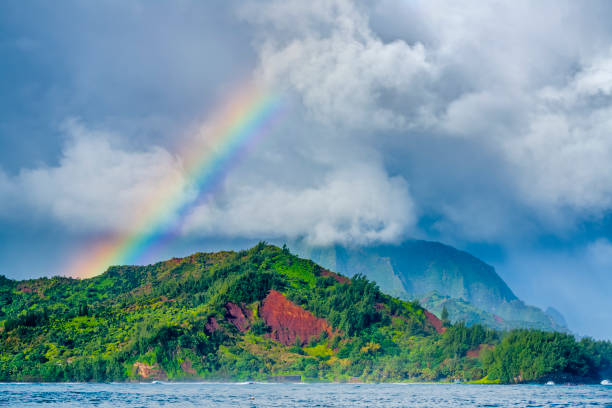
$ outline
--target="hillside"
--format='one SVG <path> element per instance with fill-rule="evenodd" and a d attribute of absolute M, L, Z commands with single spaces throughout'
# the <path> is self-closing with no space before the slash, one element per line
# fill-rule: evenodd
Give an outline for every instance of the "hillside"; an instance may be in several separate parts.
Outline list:
<path fill-rule="evenodd" d="M 99 381 L 204 380 L 333 381 L 443 381 L 453 379 L 492 382 L 542 381 L 553 378 L 592 382 L 612 371 L 612 344 L 585 339 L 578 342 L 567 334 L 536 331 L 513 331 L 505 335 L 479 326 L 451 325 L 438 319 L 415 302 L 405 302 L 385 294 L 372 282 L 360 275 L 347 278 L 293 255 L 286 249 L 260 243 L 249 250 L 236 252 L 199 253 L 146 266 L 117 266 L 94 278 L 80 280 L 60 277 L 15 281 L 0 277 L 0 381 Z"/>
<path fill-rule="evenodd" d="M 438 314 L 445 305 L 448 310 L 452 321 L 465 321 L 469 324 L 480 323 L 496 329 L 525 328 L 535 328 L 544 330 L 567 331 L 563 318 L 557 313 L 554 317 L 535 307 L 526 305 L 518 298 L 496 272 L 494 268 L 468 253 L 440 243 L 415 240 L 411 240 L 397 246 L 353 247 L 334 246 L 322 247 L 313 247 L 295 242 L 296 251 L 302 256 L 309 258 L 323 266 L 349 276 L 360 273 L 377 282 L 383 291 L 406 300 L 418 299 Z"/>

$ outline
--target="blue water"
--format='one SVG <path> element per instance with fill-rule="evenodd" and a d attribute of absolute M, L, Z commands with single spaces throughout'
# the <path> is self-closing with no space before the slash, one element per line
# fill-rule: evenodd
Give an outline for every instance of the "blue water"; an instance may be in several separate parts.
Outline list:
<path fill-rule="evenodd" d="M 6 384 L 0 384 L 0 406 L 22 407 L 82 407 L 87 406 L 120 408 L 127 407 L 432 407 L 612 407 L 612 386 L 557 386 L 523 385 L 510 386 L 480 385 L 371 384 L 365 385 L 339 384 L 209 384 L 196 383 L 180 384 Z"/>

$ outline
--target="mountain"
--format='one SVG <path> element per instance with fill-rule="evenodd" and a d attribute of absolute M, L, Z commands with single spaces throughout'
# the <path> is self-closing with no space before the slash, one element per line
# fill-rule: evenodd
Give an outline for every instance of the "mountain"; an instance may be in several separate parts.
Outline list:
<path fill-rule="evenodd" d="M 314 261 L 328 268 L 350 276 L 356 273 L 360 273 L 377 282 L 383 291 L 406 300 L 419 299 L 425 307 L 440 315 L 443 308 L 446 307 L 452 321 L 464 321 L 469 324 L 481 323 L 497 329 L 526 328 L 560 331 L 568 331 L 564 320 L 558 311 L 547 313 L 536 307 L 528 306 L 517 297 L 497 273 L 494 268 L 468 253 L 440 243 L 417 240 L 410 240 L 396 246 L 346 247 L 338 245 L 322 247 L 313 247 L 300 242 L 293 244 L 297 253 Z"/>
<path fill-rule="evenodd" d="M 570 381 L 595 382 L 612 372 L 612 344 L 586 338 L 579 341 L 567 334 L 528 330 L 501 333 L 479 325 L 451 324 L 441 321 L 417 303 L 403 301 L 383 293 L 376 284 L 356 273 L 350 279 L 290 253 L 288 249 L 261 243 L 248 250 L 202 253 L 145 266 L 113 266 L 101 275 L 88 279 L 58 277 L 16 281 L 0 276 L 0 381 L 149 381 L 156 380 L 379 381 L 448 381 L 454 379 L 483 382 Z"/>

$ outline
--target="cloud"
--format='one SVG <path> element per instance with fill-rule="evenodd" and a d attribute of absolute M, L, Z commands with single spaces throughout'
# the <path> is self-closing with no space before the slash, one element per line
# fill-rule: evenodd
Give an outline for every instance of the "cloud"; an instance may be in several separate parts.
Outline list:
<path fill-rule="evenodd" d="M 460 201 L 455 201 L 451 204 L 441 204 L 439 208 L 444 215 L 444 217 L 436 222 L 432 227 L 441 234 L 446 237 L 461 237 L 466 240 L 494 242 L 499 239 L 500 234 L 509 235 L 513 229 L 524 228 L 521 224 L 526 222 L 512 213 L 511 209 L 498 203 L 496 197 L 492 199 L 487 197 L 480 197 L 477 199 L 468 199 Z M 519 231 L 519 233 L 524 233 L 524 231 Z"/>
<path fill-rule="evenodd" d="M 533 230 L 534 223 L 552 231 L 571 229 L 579 222 L 612 207 L 612 183 L 608 179 L 612 151 L 606 137 L 609 132 L 610 61 L 600 47 L 584 47 L 590 40 L 594 44 L 609 36 L 604 23 L 592 25 L 594 10 L 578 12 L 573 4 L 515 2 L 511 8 L 500 3 L 469 2 L 461 7 L 442 1 L 398 3 L 381 1 L 362 6 L 348 0 L 299 2 L 272 1 L 247 4 L 240 9 L 240 16 L 255 25 L 259 62 L 256 73 L 271 85 L 295 96 L 298 113 L 312 130 L 308 137 L 321 147 L 332 146 L 338 138 L 351 150 L 370 148 L 386 163 L 402 161 L 401 155 L 419 154 L 429 156 L 428 143 L 414 144 L 409 141 L 426 135 L 432 138 L 461 138 L 474 141 L 471 148 L 490 158 L 477 176 L 486 180 L 483 190 L 459 191 L 466 179 L 451 183 L 428 176 L 429 189 L 440 191 L 438 196 L 414 194 L 415 204 L 445 218 L 436 224 L 440 230 L 465 240 L 501 240 Z M 409 163 L 395 169 L 412 183 Z M 433 175 L 441 164 L 433 159 L 423 163 Z M 295 143 L 305 146 L 308 142 L 296 138 Z M 457 175 L 447 173 L 444 177 L 451 180 Z M 503 192 L 491 191 L 491 185 Z"/>
<path fill-rule="evenodd" d="M 261 32 L 262 42 L 258 47 L 260 62 L 257 73 L 272 86 L 297 94 L 306 111 L 313 120 L 342 128 L 368 130 L 402 128 L 419 121 L 424 114 L 420 109 L 423 99 L 427 97 L 423 85 L 435 75 L 434 68 L 427 60 L 425 48 L 419 43 L 410 45 L 403 41 L 384 43 L 370 30 L 367 18 L 349 1 L 339 0 L 331 1 L 317 1 L 305 3 L 300 1 L 253 3 L 243 9 L 241 14 L 244 18 L 257 24 Z"/>
<path fill-rule="evenodd" d="M 313 180 L 312 173 L 306 175 L 299 187 L 290 178 L 290 185 L 274 177 L 266 181 L 264 173 L 253 172 L 254 167 L 265 165 L 255 161 L 241 170 L 253 176 L 243 178 L 239 172 L 226 180 L 211 200 L 195 208 L 191 217 L 183 221 L 186 235 L 261 238 L 304 238 L 312 244 L 390 242 L 401 239 L 415 222 L 414 207 L 406 181 L 400 176 L 389 177 L 378 163 L 344 163 L 328 170 L 318 169 L 321 179 Z M 108 131 L 91 130 L 71 119 L 63 128 L 68 138 L 57 165 L 24 169 L 14 178 L 0 172 L 0 194 L 3 198 L 5 214 L 13 217 L 27 217 L 32 213 L 60 224 L 66 229 L 78 233 L 116 233 L 130 228 L 133 220 L 151 201 L 166 199 L 159 194 L 169 185 L 184 185 L 184 198 L 192 196 L 181 165 L 181 159 L 158 147 L 140 151 L 125 150 L 113 142 L 120 136 Z M 279 161 L 278 157 L 263 151 L 261 161 Z"/>
<path fill-rule="evenodd" d="M 612 54 L 610 50 L 610 31 L 599 15 L 606 7 L 600 4 L 584 9 L 567 2 L 514 2 L 511 7 L 500 3 L 469 2 L 458 6 L 442 1 L 400 3 L 381 1 L 374 6 L 370 26 L 385 41 L 404 41 L 422 44 L 432 72 L 437 72 L 425 84 L 425 94 L 434 95 L 421 100 L 420 111 L 431 113 L 428 120 L 402 134 L 406 139 L 423 133 L 436 138 L 463 138 L 488 159 L 475 177 L 486 180 L 483 189 L 467 188 L 463 193 L 456 190 L 477 181 L 457 178 L 454 189 L 447 180 L 436 179 L 434 166 L 446 164 L 432 161 L 428 183 L 440 195 L 431 199 L 414 190 L 415 201 L 443 218 L 437 225 L 459 239 L 497 241 L 523 239 L 525 233 L 538 233 L 533 224 L 538 224 L 540 233 L 568 233 L 583 221 L 597 219 L 612 208 L 612 120 Z M 411 146 L 425 155 L 430 154 L 425 144 Z M 394 151 L 385 151 L 387 161 L 395 155 Z M 452 180 L 456 175 L 447 172 L 444 177 Z M 448 142 L 449 150 L 456 144 Z"/>
<path fill-rule="evenodd" d="M 163 149 L 154 147 L 143 151 L 129 151 L 113 146 L 111 141 L 117 137 L 108 132 L 90 130 L 73 120 L 67 122 L 63 128 L 69 138 L 57 165 L 24 169 L 13 178 L 0 177 L 0 193 L 3 189 L 11 206 L 13 217 L 28 217 L 22 209 L 59 222 L 69 230 L 80 232 L 114 232 L 123 230 L 148 200 L 157 198 L 156 193 L 161 186 L 167 183 L 183 183 L 183 176 L 179 160 Z M 21 205 L 21 214 L 16 213 Z M 3 184 L 11 187 L 2 189 Z"/>
<path fill-rule="evenodd" d="M 578 221 L 601 214 L 612 207 L 612 115 L 612 99 L 608 94 L 608 82 L 612 83 L 612 73 L 602 72 L 601 66 L 606 66 L 598 56 L 593 63 L 586 61 L 566 83 L 559 86 L 543 85 L 532 92 L 511 90 L 485 91 L 466 94 L 449 104 L 440 124 L 443 133 L 450 137 L 471 138 L 487 149 L 489 154 L 494 154 L 509 173 L 505 180 L 504 188 L 514 191 L 513 197 L 516 202 L 529 208 L 540 216 L 542 222 L 552 228 L 563 227 L 573 227 Z M 516 211 L 516 207 L 508 207 L 509 211 Z"/>
<path fill-rule="evenodd" d="M 399 4 L 385 1 L 364 5 L 347 0 L 273 1 L 239 4 L 239 16 L 251 25 L 257 57 L 254 74 L 295 100 L 285 131 L 242 170 L 255 190 L 270 185 L 273 191 L 305 192 L 323 178 L 351 168 L 356 161 L 375 169 L 388 169 L 411 185 L 409 213 L 428 211 L 441 219 L 434 225 L 441 234 L 460 240 L 501 240 L 533 230 L 533 219 L 524 222 L 526 212 L 546 229 L 566 228 L 607 211 L 612 205 L 612 144 L 607 136 L 610 132 L 611 55 L 608 47 L 583 47 L 585 35 L 593 37 L 593 45 L 606 36 L 597 26 L 584 35 L 584 23 L 593 17 L 575 11 L 570 2 L 555 8 L 552 3 L 534 4 L 518 2 L 511 8 L 498 3 L 469 3 L 461 7 L 438 1 Z M 137 140 L 129 148 L 111 143 L 109 136 L 75 137 L 64 147 L 58 166 L 24 168 L 16 179 L 5 175 L 2 190 L 16 189 L 31 208 L 68 224 L 94 228 L 123 224 L 122 217 L 153 189 L 161 174 L 181 179 L 180 160 L 162 148 L 141 148 L 145 132 L 121 125 L 122 141 Z M 194 50 L 192 38 L 185 59 L 172 50 L 172 67 L 184 67 L 184 62 L 204 60 Z M 445 146 L 433 152 L 432 140 L 465 140 L 470 150 L 456 151 L 454 142 L 438 142 Z M 283 175 L 267 170 L 274 155 L 282 161 Z M 247 184 L 228 180 L 227 191 L 237 191 Z M 86 176 L 103 187 L 95 189 L 79 179 Z M 136 123 L 144 116 L 138 115 L 124 119 Z M 128 43 L 130 47 L 141 39 L 141 32 Z M 487 156 L 487 160 L 473 160 L 476 155 Z M 415 172 L 428 181 L 415 180 Z M 293 177 L 293 190 L 285 188 Z M 473 166 L 470 172 L 458 169 Z M 148 82 L 143 87 L 157 89 Z M 423 169 L 414 170 L 416 161 Z M 466 181 L 465 176 L 481 179 Z"/>
<path fill-rule="evenodd" d="M 578 73 L 572 82 L 572 87 L 577 94 L 588 95 L 592 96 L 599 94 L 607 96 L 612 95 L 612 52 L 609 52 L 602 56 L 599 56 L 589 63 L 583 70 Z"/>
<path fill-rule="evenodd" d="M 14 187 L 12 182 L 5 172 L 0 169 L 0 202 L 4 203 L 0 207 L 0 216 L 5 216 L 10 215 L 13 208 L 13 204 L 12 200 L 13 196 L 13 189 Z"/>
<path fill-rule="evenodd" d="M 292 239 L 301 238 L 314 245 L 325 245 L 333 243 L 360 244 L 375 242 L 392 242 L 401 239 L 415 222 L 414 206 L 405 181 L 402 177 L 389 177 L 380 167 L 362 164 L 348 166 L 332 171 L 312 187 L 302 189 L 286 187 L 269 182 L 259 186 L 247 185 L 231 186 L 225 194 L 225 199 L 197 208 L 188 222 L 187 231 L 191 233 L 256 238 L 266 237 L 273 238 L 279 237 Z"/>
<path fill-rule="evenodd" d="M 562 87 L 544 87 L 528 101 L 529 110 L 522 130 L 511 137 L 498 138 L 499 146 L 508 160 L 516 167 L 517 182 L 523 197 L 537 208 L 557 211 L 567 209 L 579 217 L 601 213 L 612 207 L 612 118 L 612 99 L 609 94 L 612 87 L 612 55 L 605 59 L 599 56 L 583 64 L 575 75 Z"/>

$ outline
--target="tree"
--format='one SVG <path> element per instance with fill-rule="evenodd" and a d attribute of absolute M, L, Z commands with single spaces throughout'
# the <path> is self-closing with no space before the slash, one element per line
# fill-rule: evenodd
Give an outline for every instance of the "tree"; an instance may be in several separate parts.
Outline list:
<path fill-rule="evenodd" d="M 448 327 L 450 325 L 449 314 L 447 309 L 445 305 L 442 310 L 441 316 L 441 320 L 444 327 Z"/>
<path fill-rule="evenodd" d="M 83 301 L 79 306 L 78 311 L 78 316 L 88 316 L 89 314 L 89 309 L 87 303 Z"/>

